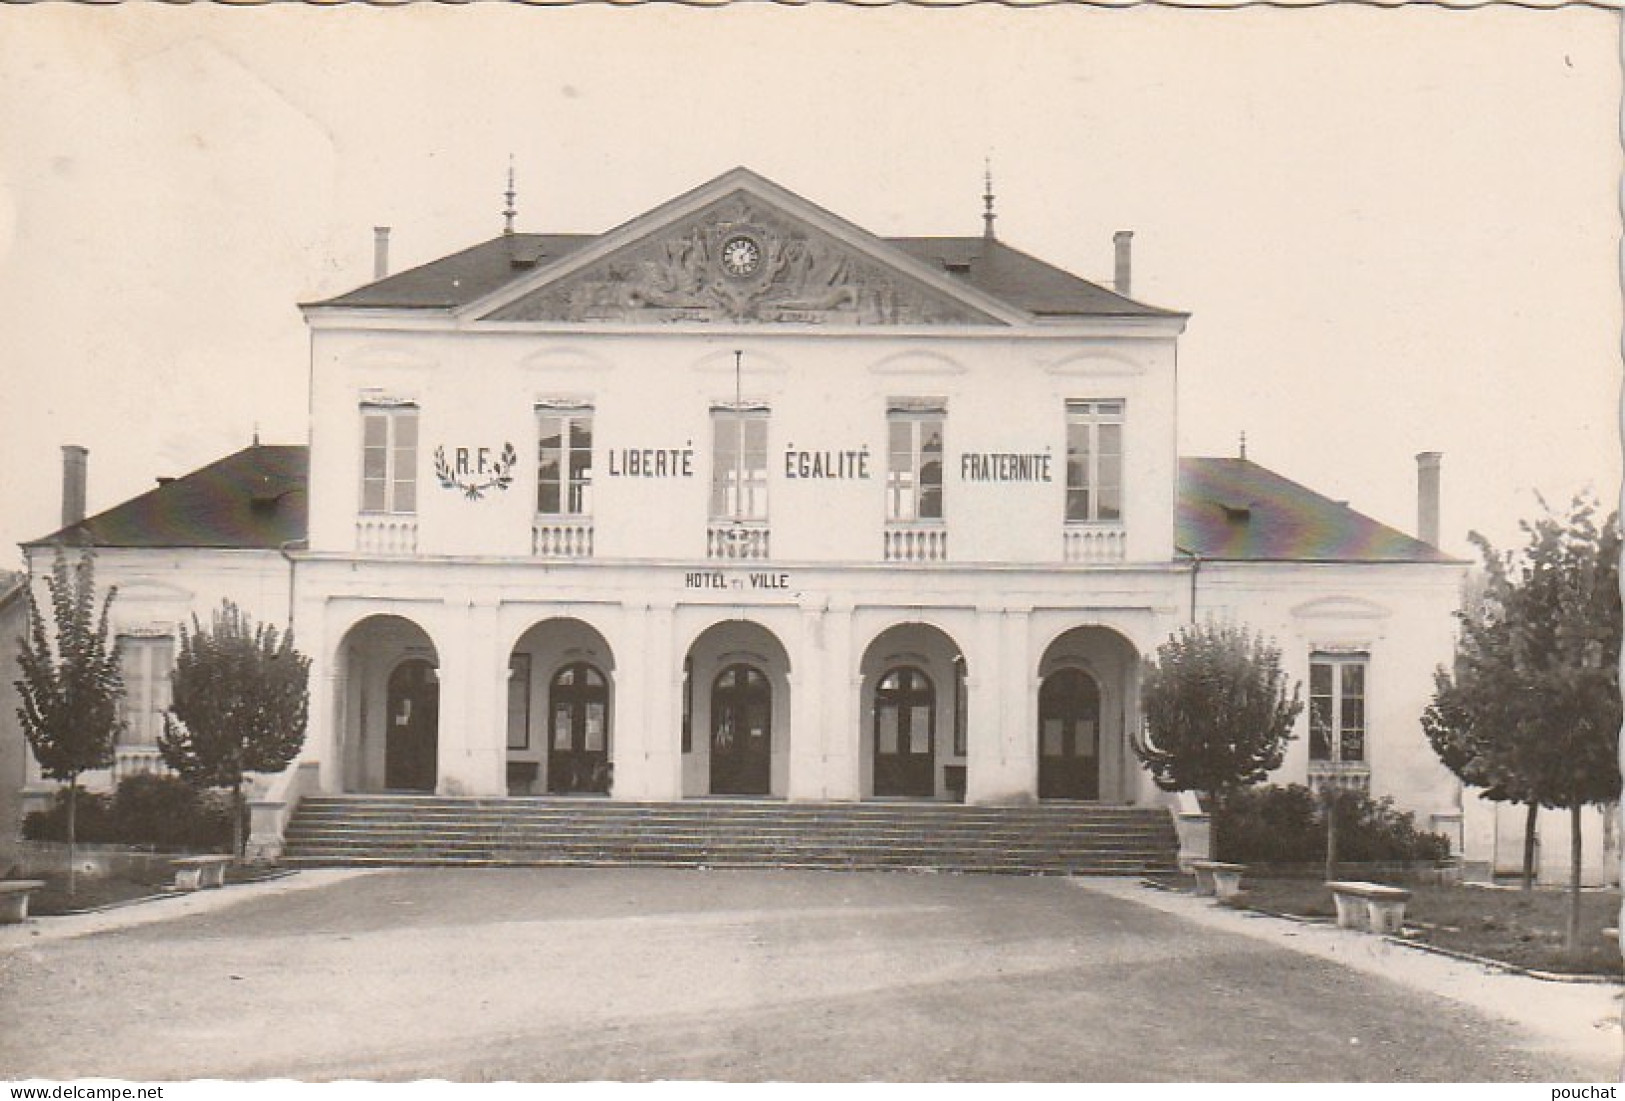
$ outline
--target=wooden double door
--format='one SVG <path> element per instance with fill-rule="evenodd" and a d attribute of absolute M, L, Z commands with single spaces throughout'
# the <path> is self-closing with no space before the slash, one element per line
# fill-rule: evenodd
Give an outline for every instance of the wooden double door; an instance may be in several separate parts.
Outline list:
<path fill-rule="evenodd" d="M 549 689 L 549 726 L 547 786 L 550 793 L 561 794 L 595 793 L 608 794 L 611 785 L 609 687 L 603 674 L 591 664 L 579 662 L 565 666 L 554 676 Z"/>
<path fill-rule="evenodd" d="M 873 712 L 873 789 L 876 796 L 904 796 L 929 797 L 935 794 L 936 695 L 932 681 L 920 668 L 900 667 L 887 671 L 876 685 Z"/>
<path fill-rule="evenodd" d="M 1045 678 L 1039 691 L 1039 722 L 1038 737 L 1039 759 L 1039 798 L 1054 799 L 1095 800 L 1100 796 L 1100 733 L 1101 701 L 1099 689 L 1093 677 L 1081 668 L 1062 668 Z"/>
<path fill-rule="evenodd" d="M 434 792 L 437 780 L 438 726 L 438 676 L 432 662 L 421 658 L 410 658 L 397 665 L 390 675 L 386 691 L 385 788 L 392 791 Z"/>
<path fill-rule="evenodd" d="M 715 794 L 766 795 L 771 793 L 772 718 L 772 687 L 764 673 L 749 664 L 735 664 L 724 669 L 713 683 L 711 696 L 710 769 L 710 793 Z"/>

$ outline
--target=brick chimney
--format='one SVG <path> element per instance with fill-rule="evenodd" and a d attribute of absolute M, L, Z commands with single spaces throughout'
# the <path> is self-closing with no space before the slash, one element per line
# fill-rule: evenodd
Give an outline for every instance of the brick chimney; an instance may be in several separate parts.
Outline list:
<path fill-rule="evenodd" d="M 1126 297 L 1131 294 L 1132 241 L 1133 231 L 1119 230 L 1113 236 L 1115 251 L 1115 266 L 1114 285 L 1117 293 Z"/>
<path fill-rule="evenodd" d="M 80 445 L 62 445 L 63 469 L 61 526 L 65 528 L 78 523 L 85 518 L 88 450 Z"/>
<path fill-rule="evenodd" d="M 375 242 L 374 259 L 374 280 L 381 280 L 389 275 L 389 244 L 390 226 L 374 227 Z"/>
<path fill-rule="evenodd" d="M 1440 530 L 1440 475 L 1441 453 L 1428 451 L 1417 454 L 1418 493 L 1417 506 L 1418 510 L 1417 533 L 1420 540 L 1432 546 L 1438 546 Z"/>

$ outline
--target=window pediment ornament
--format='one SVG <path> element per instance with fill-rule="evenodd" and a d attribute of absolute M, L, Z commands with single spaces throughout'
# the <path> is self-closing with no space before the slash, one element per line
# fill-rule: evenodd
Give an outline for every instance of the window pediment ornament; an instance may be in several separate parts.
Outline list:
<path fill-rule="evenodd" d="M 910 350 L 887 357 L 868 367 L 871 373 L 879 375 L 928 376 L 961 375 L 969 370 L 961 363 L 954 359 L 936 352 L 925 352 Z"/>
<path fill-rule="evenodd" d="M 415 408 L 418 403 L 415 397 L 404 393 L 376 388 L 363 388 L 359 394 L 359 403 L 362 407 L 385 408 Z"/>
<path fill-rule="evenodd" d="M 868 325 L 986 324 L 993 317 L 748 194 L 736 193 L 493 311 L 484 320 L 643 323 L 715 322 Z"/>
<path fill-rule="evenodd" d="M 571 346 L 549 346 L 530 352 L 519 361 L 519 367 L 524 370 L 542 373 L 558 374 L 567 377 L 574 375 L 594 375 L 615 369 L 614 361 L 598 353 Z"/>
<path fill-rule="evenodd" d="M 437 367 L 437 361 L 432 357 L 425 355 L 416 348 L 399 344 L 370 344 L 356 350 L 349 361 L 355 366 L 369 370 L 425 370 Z"/>
<path fill-rule="evenodd" d="M 1044 369 L 1047 374 L 1058 376 L 1114 377 L 1144 375 L 1147 369 L 1145 363 L 1131 356 L 1115 350 L 1102 348 L 1068 356 L 1046 365 Z"/>
<path fill-rule="evenodd" d="M 116 634 L 120 638 L 127 638 L 147 640 L 162 639 L 173 639 L 177 634 L 175 624 L 169 622 L 149 621 L 145 622 L 119 624 Z M 124 595 L 121 587 L 120 596 Z"/>
<path fill-rule="evenodd" d="M 946 397 L 888 397 L 886 404 L 888 413 L 904 413 L 946 415 L 948 403 Z"/>
<path fill-rule="evenodd" d="M 197 594 L 191 589 L 151 578 L 136 578 L 119 582 L 118 604 L 123 605 L 136 602 L 191 602 Z M 130 626 L 120 628 L 121 632 L 139 635 L 173 633 L 173 623 L 153 619 L 148 625 L 137 622 Z"/>
<path fill-rule="evenodd" d="M 1391 614 L 1389 609 L 1372 601 L 1350 596 L 1332 596 L 1314 599 L 1294 606 L 1290 611 L 1295 619 L 1337 619 L 1366 620 L 1387 619 Z"/>

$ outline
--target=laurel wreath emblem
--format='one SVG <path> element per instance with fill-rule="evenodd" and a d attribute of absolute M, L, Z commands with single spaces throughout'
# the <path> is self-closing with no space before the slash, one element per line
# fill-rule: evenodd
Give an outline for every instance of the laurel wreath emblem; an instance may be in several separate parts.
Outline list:
<path fill-rule="evenodd" d="M 507 490 L 513 481 L 513 471 L 519 458 L 512 442 L 507 442 L 491 467 L 491 477 L 478 482 L 460 477 L 447 460 L 443 446 L 436 447 L 434 454 L 434 470 L 442 488 L 459 489 L 468 500 L 480 500 L 489 489 Z"/>

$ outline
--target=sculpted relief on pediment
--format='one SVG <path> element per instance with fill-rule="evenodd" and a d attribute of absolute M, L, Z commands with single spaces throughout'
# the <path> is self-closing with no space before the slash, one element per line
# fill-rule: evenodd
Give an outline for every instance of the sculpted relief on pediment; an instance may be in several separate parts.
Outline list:
<path fill-rule="evenodd" d="M 720 322 L 872 325 L 971 324 L 993 320 L 989 316 L 898 270 L 878 262 L 822 232 L 745 196 L 736 196 L 495 310 L 489 320 L 647 323 Z"/>

